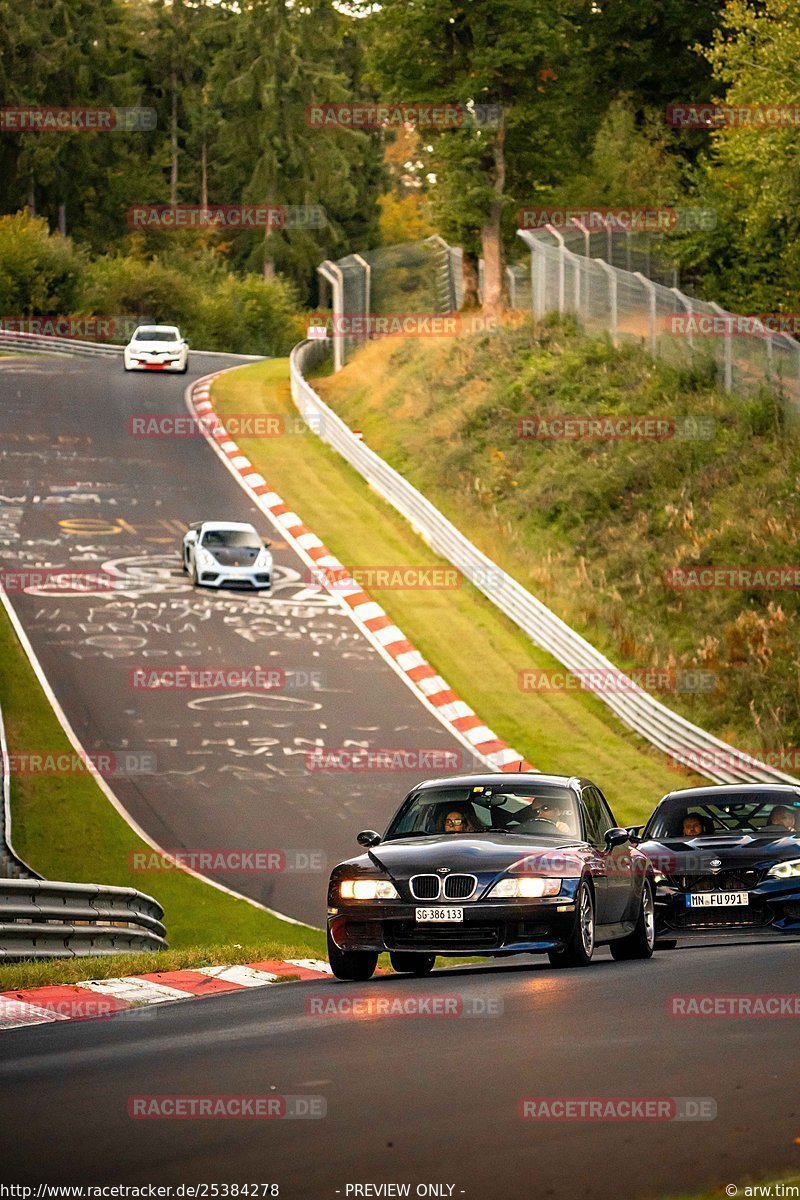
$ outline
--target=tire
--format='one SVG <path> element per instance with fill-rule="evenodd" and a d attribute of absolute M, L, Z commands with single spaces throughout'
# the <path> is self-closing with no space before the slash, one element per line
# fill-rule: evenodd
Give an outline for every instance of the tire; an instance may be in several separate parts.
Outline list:
<path fill-rule="evenodd" d="M 549 960 L 552 966 L 570 968 L 587 966 L 591 962 L 595 944 L 595 918 L 593 894 L 588 882 L 584 880 L 579 887 L 576 906 L 576 918 L 574 927 L 568 943 L 563 950 L 548 950 Z"/>
<path fill-rule="evenodd" d="M 199 586 L 198 574 L 197 571 L 195 559 L 192 559 L 188 571 L 191 584 L 195 587 Z"/>
<path fill-rule="evenodd" d="M 390 957 L 391 964 L 396 973 L 407 973 L 418 977 L 428 975 L 433 969 L 435 962 L 436 955 L 410 952 L 391 952 Z"/>
<path fill-rule="evenodd" d="M 189 570 L 186 559 L 185 553 L 182 550 L 181 555 L 181 566 L 183 573 L 188 574 Z"/>
<path fill-rule="evenodd" d="M 655 916 L 652 886 L 649 880 L 645 879 L 640 910 L 635 928 L 629 935 L 611 942 L 609 947 L 613 958 L 618 961 L 626 961 L 638 959 L 648 959 L 652 957 L 655 944 Z"/>
<path fill-rule="evenodd" d="M 365 981 L 371 978 L 377 965 L 378 957 L 377 952 L 359 951 L 342 951 L 332 940 L 329 933 L 327 942 L 328 950 L 328 960 L 334 976 L 340 980 L 353 981 Z"/>

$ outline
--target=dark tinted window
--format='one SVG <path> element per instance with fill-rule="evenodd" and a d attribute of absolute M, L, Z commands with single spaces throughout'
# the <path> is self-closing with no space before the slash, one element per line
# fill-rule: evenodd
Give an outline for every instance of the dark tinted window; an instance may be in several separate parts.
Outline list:
<path fill-rule="evenodd" d="M 592 786 L 588 786 L 583 789 L 582 796 L 586 819 L 588 840 L 597 845 L 603 845 L 605 834 L 614 824 L 610 811 L 598 790 Z"/>

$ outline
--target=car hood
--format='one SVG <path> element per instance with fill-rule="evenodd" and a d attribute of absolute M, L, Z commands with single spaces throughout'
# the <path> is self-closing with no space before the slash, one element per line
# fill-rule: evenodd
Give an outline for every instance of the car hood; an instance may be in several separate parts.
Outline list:
<path fill-rule="evenodd" d="M 260 552 L 260 547 L 204 547 L 214 558 L 220 564 L 226 566 L 251 566 L 256 560 Z"/>
<path fill-rule="evenodd" d="M 551 875 L 580 873 L 587 847 L 573 838 L 543 839 L 521 835 L 502 835 L 485 834 L 472 837 L 458 835 L 403 839 L 378 844 L 369 852 L 340 864 L 339 868 L 362 870 L 372 875 L 378 867 L 394 878 L 406 878 L 413 874 L 435 872 L 442 867 L 471 873 L 500 872 L 521 864 L 521 869 L 534 872 L 538 870 Z"/>
<path fill-rule="evenodd" d="M 800 858 L 800 836 L 788 833 L 757 836 L 747 834 L 657 840 L 653 839 L 641 842 L 638 847 L 650 860 L 655 869 L 666 874 L 703 874 L 711 869 L 711 860 L 718 859 L 722 868 L 766 868 L 777 862 Z"/>

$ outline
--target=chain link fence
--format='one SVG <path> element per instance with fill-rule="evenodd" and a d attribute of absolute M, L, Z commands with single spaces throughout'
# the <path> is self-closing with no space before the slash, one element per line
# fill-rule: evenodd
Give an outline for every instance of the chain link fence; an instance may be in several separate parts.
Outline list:
<path fill-rule="evenodd" d="M 401 316 L 405 318 L 430 314 L 456 313 L 462 304 L 461 250 L 449 246 L 440 236 L 349 255 L 336 261 L 326 260 L 318 268 L 321 284 L 321 306 L 331 308 L 328 332 L 332 337 L 335 370 L 339 370 L 358 348 L 368 340 L 374 331 L 376 318 L 383 316 Z"/>
<path fill-rule="evenodd" d="M 694 366 L 706 362 L 714 369 L 718 385 L 727 392 L 742 396 L 752 395 L 766 385 L 783 399 L 789 411 L 800 414 L 800 344 L 787 333 L 776 330 L 771 318 L 731 314 L 718 305 L 686 294 L 678 288 L 675 268 L 658 256 L 646 234 L 638 238 L 618 229 L 589 227 L 575 220 L 570 227 L 517 231 L 530 250 L 530 308 L 538 320 L 551 312 L 574 314 L 585 329 L 608 331 L 616 345 L 628 341 L 646 345 L 652 355 L 678 366 Z"/>

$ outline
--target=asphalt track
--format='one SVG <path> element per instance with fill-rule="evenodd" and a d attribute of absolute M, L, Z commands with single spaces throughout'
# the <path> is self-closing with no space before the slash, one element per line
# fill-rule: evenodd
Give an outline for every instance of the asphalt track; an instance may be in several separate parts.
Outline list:
<path fill-rule="evenodd" d="M 278 1183 L 282 1198 L 345 1198 L 348 1184 L 411 1183 L 455 1185 L 439 1194 L 476 1200 L 659 1197 L 786 1171 L 797 1166 L 800 1111 L 796 1081 L 797 1019 L 680 1019 L 667 1015 L 671 995 L 796 992 L 798 945 L 784 944 L 661 952 L 649 963 L 614 964 L 604 950 L 586 971 L 555 971 L 540 959 L 444 972 L 420 981 L 394 976 L 359 985 L 332 982 L 291 984 L 124 1013 L 106 1020 L 64 1023 L 5 1032 L 0 1039 L 0 1136 L 3 1180 L 7 1183 Z M 703 1122 L 525 1121 L 518 1115 L 521 1097 L 700 1097 L 715 1101 L 716 1119 Z M 127 1114 L 130 1097 L 174 1094 L 323 1097 L 327 1116 L 316 1119 L 134 1119 Z M 454 997 L 464 1007 L 490 1003 L 496 1015 L 447 1017 L 311 1016 L 313 999 L 434 997 Z"/>
<path fill-rule="evenodd" d="M 322 925 L 327 871 L 339 859 L 358 851 L 353 837 L 360 828 L 382 826 L 419 772 L 309 772 L 306 755 L 317 747 L 448 751 L 454 763 L 467 753 L 358 631 L 340 603 L 309 584 L 308 572 L 201 437 L 132 437 L 127 419 L 135 415 L 186 414 L 183 395 L 188 380 L 235 363 L 230 357 L 194 353 L 188 376 L 126 373 L 115 360 L 0 358 L 0 567 L 11 589 L 9 572 L 68 567 L 75 572 L 111 571 L 121 591 L 68 595 L 48 587 L 9 591 L 10 598 L 65 713 L 87 751 L 112 757 L 109 782 L 126 811 L 166 851 L 273 851 L 275 872 L 205 871 L 222 883 L 297 919 Z M 249 520 L 275 543 L 276 581 L 272 596 L 193 589 L 180 569 L 180 539 L 190 521 L 222 518 Z M 285 685 L 276 690 L 226 688 L 212 691 L 137 690 L 132 684 L 132 669 L 182 666 L 201 668 L 259 667 L 284 672 Z M 41 752 L 49 747 L 11 747 L 20 754 Z M 302 496 L 290 497 L 302 514 Z"/>

